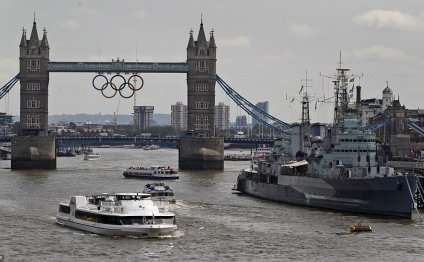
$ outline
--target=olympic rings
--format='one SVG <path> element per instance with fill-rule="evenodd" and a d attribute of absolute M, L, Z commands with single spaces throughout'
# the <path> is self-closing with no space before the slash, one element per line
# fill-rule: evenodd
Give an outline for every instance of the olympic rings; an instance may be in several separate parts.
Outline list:
<path fill-rule="evenodd" d="M 115 90 L 115 91 L 119 91 L 123 89 L 127 84 L 127 83 L 125 79 L 122 75 L 117 75 L 119 74 L 115 75 L 111 78 L 110 83 L 111 88 Z M 115 83 L 113 83 L 113 80 L 117 77 L 118 77 L 122 79 L 123 81 L 119 86 L 119 88 L 116 87 Z M 130 84 L 129 82 L 128 84 Z"/>
<path fill-rule="evenodd" d="M 106 76 L 100 74 L 98 75 L 97 75 L 93 78 L 92 83 L 93 86 L 96 90 L 101 91 L 105 89 L 108 85 L 108 80 Z M 102 88 L 98 88 L 95 83 L 95 80 L 99 77 L 100 77 L 104 78 L 106 82 L 100 87 Z"/>
<path fill-rule="evenodd" d="M 101 74 L 98 74 L 93 78 L 92 83 L 93 87 L 98 91 L 101 91 L 102 95 L 106 98 L 113 98 L 119 91 L 119 95 L 124 98 L 131 98 L 135 93 L 137 91 L 141 90 L 144 85 L 144 79 L 140 76 L 135 74 L 130 77 L 127 81 L 124 76 L 118 74 L 113 76 L 109 81 L 107 77 Z M 110 85 L 112 92 L 110 95 L 105 92 Z M 128 91 L 124 92 L 126 85 L 130 91 L 128 95 Z"/>
<path fill-rule="evenodd" d="M 133 92 L 131 94 L 127 96 L 123 94 L 122 90 L 118 90 L 121 97 L 124 98 L 130 98 L 134 95 L 135 91 L 134 89 L 130 88 L 130 92 L 131 91 Z"/>
<path fill-rule="evenodd" d="M 129 85 L 129 86 L 132 90 L 137 91 L 141 89 L 144 85 L 144 81 L 143 78 L 138 75 L 133 75 L 128 79 L 128 83 L 130 83 L 132 79 L 133 83 L 134 81 L 134 85 Z M 140 87 L 136 88 L 137 78 L 141 81 L 141 83 Z M 133 81 L 132 78 L 133 78 L 134 78 Z"/>

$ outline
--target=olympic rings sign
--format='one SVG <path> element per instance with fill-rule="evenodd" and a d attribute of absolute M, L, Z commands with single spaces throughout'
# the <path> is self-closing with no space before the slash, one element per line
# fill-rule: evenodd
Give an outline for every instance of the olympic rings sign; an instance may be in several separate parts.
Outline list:
<path fill-rule="evenodd" d="M 110 80 L 105 76 L 100 73 L 93 78 L 92 83 L 93 86 L 96 90 L 101 91 L 102 95 L 106 98 L 113 98 L 118 92 L 120 96 L 124 98 L 131 98 L 137 90 L 141 90 L 144 85 L 144 81 L 142 77 L 138 75 L 133 75 L 126 80 L 124 76 L 118 74 L 113 76 Z M 124 91 L 128 85 L 129 91 Z M 109 88 L 107 87 L 111 87 L 111 91 L 105 91 Z"/>

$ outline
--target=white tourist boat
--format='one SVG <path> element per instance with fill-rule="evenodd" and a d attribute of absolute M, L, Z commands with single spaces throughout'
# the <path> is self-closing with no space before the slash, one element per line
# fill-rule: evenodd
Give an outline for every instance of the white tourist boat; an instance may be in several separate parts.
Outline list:
<path fill-rule="evenodd" d="M 123 174 L 126 178 L 131 178 L 152 179 L 179 179 L 178 170 L 172 168 L 168 166 L 169 167 L 161 166 L 152 166 L 150 167 L 130 167 L 125 170 Z"/>
<path fill-rule="evenodd" d="M 90 152 L 92 153 L 84 153 L 84 158 L 82 159 L 87 160 L 97 160 L 101 159 L 101 155 L 98 153 L 94 153 Z"/>
<path fill-rule="evenodd" d="M 149 194 L 141 193 L 122 193 L 108 194 L 104 194 L 89 196 L 71 196 L 69 202 L 59 204 L 59 212 L 56 217 L 57 223 L 63 225 L 86 231 L 97 234 L 119 236 L 154 237 L 173 236 L 177 230 L 177 226 L 175 222 L 175 214 L 168 212 L 162 212 L 154 203 L 151 199 Z"/>

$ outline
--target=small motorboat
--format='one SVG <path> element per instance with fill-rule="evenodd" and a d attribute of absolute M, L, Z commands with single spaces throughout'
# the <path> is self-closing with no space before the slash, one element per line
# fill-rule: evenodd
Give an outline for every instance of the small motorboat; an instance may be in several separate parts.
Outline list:
<path fill-rule="evenodd" d="M 372 227 L 368 225 L 364 225 L 358 224 L 356 225 L 351 225 L 350 228 L 350 233 L 363 232 L 372 232 Z"/>

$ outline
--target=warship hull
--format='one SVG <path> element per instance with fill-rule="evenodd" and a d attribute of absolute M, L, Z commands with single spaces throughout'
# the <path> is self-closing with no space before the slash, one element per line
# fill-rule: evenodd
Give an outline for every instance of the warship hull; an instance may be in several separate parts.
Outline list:
<path fill-rule="evenodd" d="M 332 179 L 316 178 L 304 176 L 280 176 L 276 179 L 270 179 L 270 176 L 264 175 L 252 175 L 242 171 L 237 180 L 237 190 L 250 195 L 261 198 L 276 201 L 298 205 L 336 210 L 348 212 L 360 213 L 385 216 L 411 218 L 413 206 L 413 202 L 411 192 L 415 192 L 417 184 L 415 176 L 395 176 L 391 177 Z M 275 183 L 270 183 L 271 180 Z"/>

